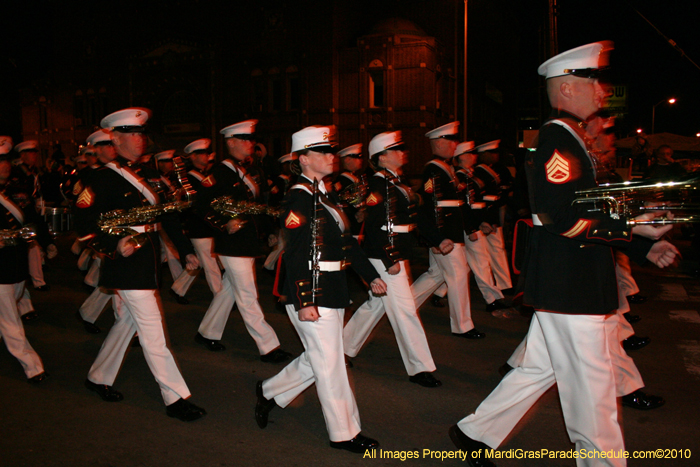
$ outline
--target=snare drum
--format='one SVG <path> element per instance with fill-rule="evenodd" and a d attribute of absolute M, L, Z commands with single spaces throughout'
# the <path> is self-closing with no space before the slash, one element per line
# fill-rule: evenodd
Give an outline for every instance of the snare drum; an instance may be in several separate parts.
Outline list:
<path fill-rule="evenodd" d="M 49 231 L 53 236 L 68 232 L 72 229 L 72 221 L 70 208 L 62 207 L 54 207 L 56 208 L 46 207 L 44 218 L 48 225 Z"/>

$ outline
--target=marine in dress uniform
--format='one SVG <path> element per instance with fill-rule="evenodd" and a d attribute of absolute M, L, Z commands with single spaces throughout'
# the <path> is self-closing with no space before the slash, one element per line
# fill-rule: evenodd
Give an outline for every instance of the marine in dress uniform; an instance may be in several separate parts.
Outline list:
<path fill-rule="evenodd" d="M 225 349 L 220 340 L 233 305 L 236 304 L 249 333 L 257 345 L 262 362 L 277 363 L 287 360 L 291 355 L 281 349 L 276 333 L 266 321 L 258 299 L 257 285 L 255 281 L 255 258 L 262 255 L 254 216 L 243 215 L 233 219 L 214 210 L 210 205 L 213 200 L 222 196 L 231 196 L 237 201 L 257 201 L 260 195 L 260 187 L 239 163 L 252 155 L 255 139 L 255 127 L 258 120 L 249 120 L 228 126 L 221 130 L 230 155 L 213 168 L 211 173 L 202 180 L 195 204 L 196 210 L 216 231 L 214 249 L 225 270 L 222 288 L 214 297 L 200 325 L 196 340 L 213 352 Z"/>
<path fill-rule="evenodd" d="M 498 163 L 500 139 L 477 146 L 474 150 L 479 154 L 481 161 L 474 169 L 475 176 L 483 182 L 482 193 L 482 198 L 487 204 L 486 213 L 482 229 L 489 254 L 490 264 L 498 289 L 503 290 L 512 288 L 512 284 L 504 240 L 502 226 L 506 205 L 507 195 L 513 184 L 513 178 L 505 167 L 500 170 L 496 163 Z"/>
<path fill-rule="evenodd" d="M 342 170 L 333 183 L 333 188 L 343 199 L 343 195 L 350 196 L 357 194 L 363 194 L 367 188 L 367 180 L 363 170 L 362 144 L 354 144 L 337 152 Z M 341 207 L 348 217 L 352 234 L 358 241 L 362 242 L 363 225 L 366 214 L 364 207 L 358 202 L 341 201 Z"/>
<path fill-rule="evenodd" d="M 188 401 L 190 393 L 166 341 L 163 317 L 157 293 L 160 269 L 160 241 L 158 230 L 162 226 L 177 245 L 190 268 L 198 267 L 197 259 L 183 234 L 177 215 L 170 214 L 159 216 L 160 222 L 137 225 L 129 227 L 147 238 L 138 248 L 131 235 L 123 237 L 102 232 L 98 226 L 99 214 L 118 209 L 128 209 L 160 204 L 160 197 L 148 182 L 159 179 L 159 173 L 136 162 L 146 148 L 145 125 L 150 115 L 149 109 L 129 108 L 107 115 L 101 122 L 102 128 L 109 128 L 118 157 L 95 172 L 88 187 L 83 190 L 76 203 L 76 224 L 82 238 L 91 240 L 90 246 L 104 255 L 99 286 L 116 290 L 119 298 L 116 321 L 107 336 L 85 382 L 87 388 L 97 393 L 104 401 L 117 402 L 123 399 L 122 394 L 112 388 L 130 342 L 136 332 L 149 367 L 160 387 L 167 415 L 185 421 L 191 421 L 202 417 L 207 412 Z"/>
<path fill-rule="evenodd" d="M 28 271 L 27 245 L 25 241 L 20 239 L 4 239 L 0 236 L 0 299 L 0 334 L 8 350 L 20 363 L 28 380 L 34 383 L 41 383 L 47 377 L 41 359 L 29 343 L 26 337 L 18 308 L 18 303 L 22 298 Z M 5 136 L 0 136 L 0 230 L 17 230 L 29 223 L 36 220 L 37 215 L 32 206 L 26 212 L 19 205 L 15 204 L 5 192 L 4 187 L 10 176 L 11 164 L 7 156 L 12 147 L 12 142 L 10 138 Z"/>
<path fill-rule="evenodd" d="M 92 256 L 92 261 L 84 280 L 86 284 L 95 288 L 79 308 L 77 316 L 88 333 L 96 334 L 102 331 L 95 323 L 108 303 L 112 300 L 112 307 L 117 317 L 117 304 L 118 296 L 111 290 L 99 286 L 99 274 L 102 261 L 102 255 L 87 247 L 82 253 L 79 265 L 82 260 L 86 262 L 90 259 L 83 260 L 83 255 Z M 91 184 L 90 177 L 101 167 L 115 159 L 117 155 L 112 144 L 111 131 L 107 129 L 99 129 L 87 137 L 86 141 L 87 145 L 92 148 L 97 157 L 97 162 L 81 183 L 83 187 Z"/>
<path fill-rule="evenodd" d="M 378 295 L 386 292 L 386 285 L 350 234 L 347 218 L 336 205 L 334 196 L 330 200 L 321 179 L 333 173 L 334 156 L 334 127 L 311 126 L 293 134 L 292 151 L 297 152 L 302 174 L 285 199 L 282 223 L 287 245 L 285 252 L 286 276 L 283 287 L 284 295 L 288 297 L 286 310 L 306 350 L 273 378 L 258 382 L 257 391 L 256 420 L 261 429 L 267 425 L 269 412 L 276 406 L 285 407 L 308 387 L 315 383 L 329 434 L 331 447 L 361 453 L 378 446 L 376 441 L 361 434 L 359 414 L 353 393 L 350 387 L 344 361 L 342 333 L 344 310 L 350 303 L 344 267 L 348 261 Z M 314 291 L 313 265 L 318 267 L 318 283 Z M 314 181 L 318 181 L 317 206 L 314 206 Z M 320 255 L 315 262 L 313 257 L 314 244 L 318 245 Z M 314 226 L 320 229 L 314 239 Z"/>
<path fill-rule="evenodd" d="M 572 206 L 576 191 L 595 186 L 595 175 L 583 129 L 585 120 L 603 105 L 605 93 L 597 78 L 598 71 L 606 65 L 611 42 L 587 44 L 558 55 L 541 64 L 538 71 L 547 78 L 547 91 L 553 110 L 552 118 L 541 128 L 530 181 L 534 225 L 526 260 L 524 302 L 536 309 L 526 339 L 526 347 L 522 365 L 507 374 L 496 389 L 481 403 L 475 412 L 450 428 L 450 435 L 457 448 L 471 452 L 489 446 L 496 449 L 522 417 L 548 388 L 557 383 L 565 423 L 570 438 L 578 450 L 619 452 L 625 448 L 618 420 L 615 379 L 605 320 L 618 306 L 612 247 L 620 247 L 637 259 L 647 258 L 661 267 L 671 265 L 678 251 L 666 241 L 653 243 L 642 237 L 657 239 L 672 227 L 633 226 L 634 220 L 611 218 L 599 212 L 589 212 L 579 204 Z M 625 466 L 626 459 L 579 459 L 577 466 Z M 493 465 L 487 458 L 469 460 L 472 466 Z"/>
<path fill-rule="evenodd" d="M 423 177 L 424 202 L 419 212 L 426 220 L 426 224 L 437 230 L 447 242 L 436 245 L 427 238 L 430 246 L 429 257 L 430 268 L 414 282 L 412 288 L 417 307 L 433 294 L 444 281 L 449 289 L 448 302 L 450 316 L 451 330 L 454 335 L 470 339 L 484 338 L 485 334 L 475 329 L 472 319 L 468 282 L 469 271 L 464 246 L 464 221 L 461 207 L 464 202 L 459 191 L 459 182 L 450 163 L 457 145 L 457 134 L 459 122 L 452 122 L 425 133 L 429 139 L 434 156 L 425 166 Z"/>
<path fill-rule="evenodd" d="M 465 247 L 468 266 L 475 276 L 477 285 L 487 304 L 486 311 L 491 312 L 508 306 L 502 302 L 504 295 L 496 285 L 491 267 L 487 243 L 480 229 L 485 217 L 486 204 L 482 199 L 483 195 L 482 190 L 483 182 L 477 178 L 474 172 L 474 166 L 477 160 L 477 155 L 473 141 L 460 143 L 455 150 L 455 161 L 457 165 L 456 174 L 462 188 L 461 192 L 465 201 L 462 207 L 464 221 Z"/>
<path fill-rule="evenodd" d="M 218 256 L 214 251 L 214 237 L 216 232 L 211 225 L 189 209 L 185 214 L 184 219 L 185 231 L 193 246 L 197 255 L 200 265 L 204 271 L 207 283 L 212 293 L 216 295 L 222 288 L 222 279 L 221 270 L 218 263 Z M 201 184 L 208 174 L 207 168 L 209 155 L 211 154 L 211 140 L 207 138 L 202 138 L 189 143 L 184 149 L 193 167 L 187 173 L 187 179 L 195 196 L 201 189 Z M 174 294 L 180 297 L 184 297 L 196 277 L 197 271 L 189 271 L 185 270 L 174 282 L 171 288 Z"/>
<path fill-rule="evenodd" d="M 370 159 L 379 170 L 368 180 L 369 192 L 366 200 L 367 212 L 363 248 L 373 266 L 387 285 L 387 294 L 380 297 L 372 296 L 357 309 L 344 328 L 343 334 L 345 355 L 352 357 L 356 356 L 381 318 L 386 314 L 394 331 L 401 355 L 410 381 L 425 387 L 437 387 L 442 385 L 432 374 L 436 369 L 410 287 L 410 254 L 415 242 L 414 237 L 417 220 L 415 210 L 417 196 L 400 181 L 401 168 L 406 162 L 407 156 L 400 132 L 386 132 L 376 136 L 370 141 L 369 148 Z M 443 239 L 437 231 L 432 230 L 432 243 L 437 244 Z"/>
<path fill-rule="evenodd" d="M 39 175 L 39 145 L 37 140 L 27 140 L 15 146 L 15 151 L 19 153 L 21 162 L 14 168 L 16 173 L 11 183 L 14 197 L 23 193 L 26 197 L 33 199 L 33 204 L 43 216 L 43 200 Z M 48 291 L 50 287 L 45 281 L 42 265 L 43 261 L 43 249 L 35 242 L 31 242 L 29 249 L 29 266 L 30 276 L 34 289 L 38 291 Z M 55 245 L 51 244 L 51 252 L 47 251 L 53 258 L 56 254 Z M 26 317 L 35 315 L 22 315 Z M 23 318 L 27 320 L 31 318 Z"/>
<path fill-rule="evenodd" d="M 290 167 L 293 160 L 296 160 L 296 156 L 293 152 L 282 156 L 278 160 L 281 168 L 280 173 L 275 179 L 270 190 L 270 195 L 268 204 L 272 207 L 279 207 L 281 204 L 289 189 L 294 183 L 296 179 L 296 175 L 291 172 Z"/>

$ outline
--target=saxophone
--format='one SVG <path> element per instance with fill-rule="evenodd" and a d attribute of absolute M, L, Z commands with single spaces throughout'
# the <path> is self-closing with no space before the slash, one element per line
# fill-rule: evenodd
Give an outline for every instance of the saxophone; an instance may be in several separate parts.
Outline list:
<path fill-rule="evenodd" d="M 29 241 L 33 240 L 37 235 L 36 229 L 33 224 L 29 224 L 19 229 L 0 229 L 0 239 L 4 244 L 6 246 L 16 246 L 20 240 Z"/>
<path fill-rule="evenodd" d="M 182 211 L 190 206 L 190 203 L 185 201 L 173 201 L 167 203 L 135 207 L 128 210 L 115 210 L 107 212 L 101 214 L 97 224 L 101 231 L 111 235 L 123 236 L 132 235 L 130 242 L 138 249 L 146 243 L 148 238 L 147 232 L 139 233 L 131 227 L 138 225 L 153 224 L 159 216 L 169 213 Z"/>
<path fill-rule="evenodd" d="M 213 209 L 232 218 L 236 218 L 242 215 L 268 215 L 274 217 L 278 217 L 282 215 L 282 210 L 262 204 L 249 201 L 241 201 L 235 200 L 230 194 L 213 199 L 211 203 Z"/>

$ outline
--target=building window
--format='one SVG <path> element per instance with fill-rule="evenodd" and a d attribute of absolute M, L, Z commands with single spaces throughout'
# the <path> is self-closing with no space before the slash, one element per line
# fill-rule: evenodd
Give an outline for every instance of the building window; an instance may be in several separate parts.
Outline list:
<path fill-rule="evenodd" d="M 301 108 L 301 101 L 300 84 L 297 67 L 292 65 L 292 66 L 287 67 L 286 71 L 287 77 L 287 110 L 297 110 Z"/>
<path fill-rule="evenodd" d="M 383 63 L 379 60 L 373 60 L 369 65 L 369 70 L 368 74 L 369 78 L 369 107 L 372 108 L 383 107 L 385 104 L 385 92 Z"/>
<path fill-rule="evenodd" d="M 283 95 L 283 82 L 278 68 L 275 67 L 267 71 L 270 79 L 269 83 L 270 101 L 270 111 L 279 111 L 283 109 L 284 96 Z"/>

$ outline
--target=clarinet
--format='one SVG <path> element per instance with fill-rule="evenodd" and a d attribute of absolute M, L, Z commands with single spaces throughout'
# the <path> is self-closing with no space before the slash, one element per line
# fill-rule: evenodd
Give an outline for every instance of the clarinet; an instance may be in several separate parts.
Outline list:
<path fill-rule="evenodd" d="M 394 231 L 394 221 L 392 197 L 390 191 L 390 182 L 389 178 L 391 175 L 387 172 L 385 172 L 386 176 L 385 178 L 386 184 L 386 188 L 384 204 L 386 213 L 386 220 L 387 236 L 389 241 L 389 245 L 384 247 L 389 257 L 393 261 L 395 256 L 396 256 L 400 253 L 395 250 L 394 237 L 397 235 Z"/>
<path fill-rule="evenodd" d="M 323 220 L 318 210 L 323 208 L 319 200 L 318 180 L 314 177 L 313 186 L 313 210 L 311 222 L 311 247 L 310 252 L 311 258 L 312 280 L 311 300 L 314 305 L 316 303 L 316 299 L 320 294 L 319 284 L 320 272 L 320 266 L 322 239 L 321 224 Z"/>
<path fill-rule="evenodd" d="M 442 229 L 443 223 L 441 212 L 441 208 L 439 207 L 439 203 L 441 196 L 439 192 L 439 187 L 438 180 L 436 176 L 431 176 L 431 182 L 433 186 L 433 191 L 432 196 L 433 202 L 435 209 L 435 220 L 438 230 Z"/>

